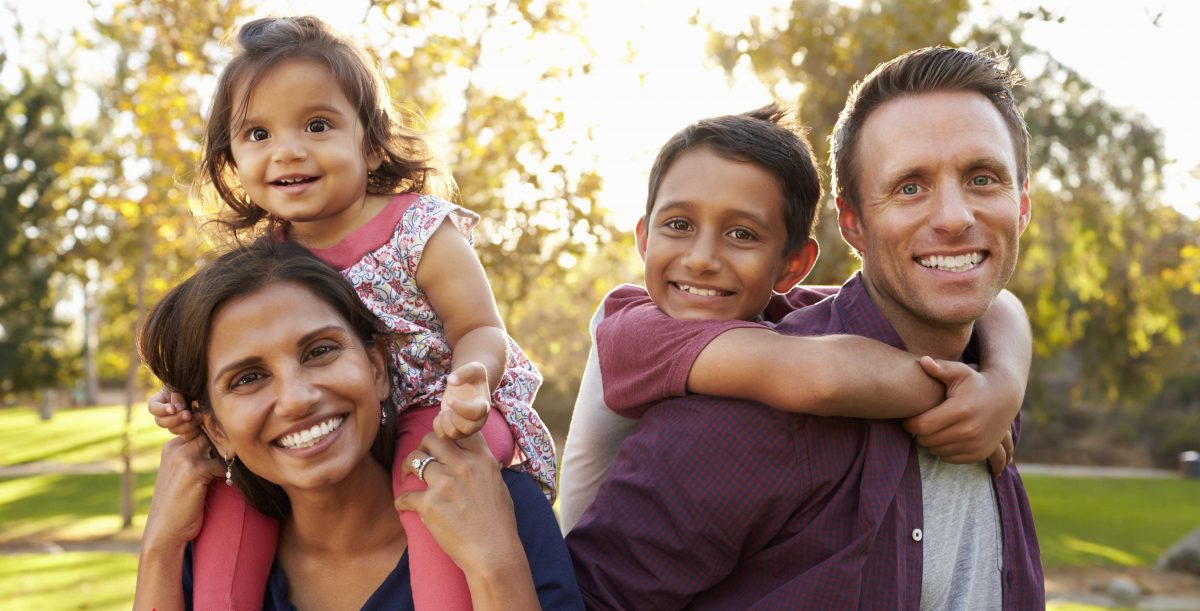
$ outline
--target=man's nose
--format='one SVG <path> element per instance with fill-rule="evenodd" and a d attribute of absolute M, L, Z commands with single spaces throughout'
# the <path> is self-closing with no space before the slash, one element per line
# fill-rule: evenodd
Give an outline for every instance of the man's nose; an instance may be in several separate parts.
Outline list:
<path fill-rule="evenodd" d="M 950 187 L 938 190 L 934 197 L 933 205 L 935 206 L 931 216 L 931 224 L 937 231 L 953 235 L 959 235 L 973 225 L 975 221 L 975 211 L 961 187 Z"/>

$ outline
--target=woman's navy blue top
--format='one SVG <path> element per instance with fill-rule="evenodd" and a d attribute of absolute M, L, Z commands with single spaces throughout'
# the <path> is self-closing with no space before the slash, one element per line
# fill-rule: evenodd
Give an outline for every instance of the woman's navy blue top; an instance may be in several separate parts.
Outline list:
<path fill-rule="evenodd" d="M 526 475 L 503 469 L 502 475 L 512 497 L 518 530 L 530 567 L 540 604 L 543 609 L 584 609 L 570 559 L 551 508 L 534 480 Z M 393 570 L 362 607 L 363 611 L 384 610 L 412 610 L 414 606 L 411 587 L 408 557 L 405 551 Z M 288 598 L 288 581 L 277 560 L 271 567 L 263 603 L 263 610 L 294 611 L 295 607 Z M 186 551 L 183 569 L 183 585 L 186 608 L 192 610 L 193 575 L 191 545 Z"/>

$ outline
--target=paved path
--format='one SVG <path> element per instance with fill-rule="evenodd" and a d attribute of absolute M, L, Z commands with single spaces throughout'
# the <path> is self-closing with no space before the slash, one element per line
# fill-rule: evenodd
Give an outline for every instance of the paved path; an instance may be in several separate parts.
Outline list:
<path fill-rule="evenodd" d="M 1023 474 L 1052 475 L 1078 477 L 1113 478 L 1154 478 L 1163 479 L 1180 477 L 1179 472 L 1172 470 L 1125 467 L 1109 467 L 1070 465 L 1051 465 L 1032 463 L 1023 463 L 1018 460 L 1017 465 L 1019 472 Z"/>

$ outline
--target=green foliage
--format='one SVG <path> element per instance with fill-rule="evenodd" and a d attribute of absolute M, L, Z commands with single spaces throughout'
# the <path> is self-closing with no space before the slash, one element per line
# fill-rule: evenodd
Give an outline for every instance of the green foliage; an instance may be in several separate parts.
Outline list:
<path fill-rule="evenodd" d="M 1023 479 L 1030 498 L 1044 566 L 1048 569 L 1089 566 L 1151 566 L 1164 551 L 1200 524 L 1196 509 L 1200 501 L 1200 481 L 1177 479 L 1140 479 L 1074 478 L 1054 476 L 1024 475 Z"/>
<path fill-rule="evenodd" d="M 59 296 L 53 289 L 52 282 L 58 269 L 64 211 L 62 172 L 70 165 L 70 128 L 65 124 L 64 99 L 69 86 L 52 73 L 34 75 L 27 69 L 20 69 L 20 83 L 14 91 L 0 90 L 0 148 L 3 152 L 0 173 L 0 284 L 4 289 L 0 296 L 0 400 L 10 399 L 16 394 L 50 387 L 65 380 L 70 361 L 64 358 L 60 337 L 65 325 L 54 318 L 54 303 Z M 4 67 L 5 57 L 0 53 L 0 68 Z"/>
<path fill-rule="evenodd" d="M 131 609 L 136 578 L 137 558 L 135 554 L 115 552 L 66 552 L 54 554 L 21 554 L 0 556 L 0 606 L 10 611 L 18 611 L 50 609 L 67 610 L 119 611 Z"/>
<path fill-rule="evenodd" d="M 519 323 L 513 318 L 515 305 L 530 295 L 539 278 L 566 274 L 568 261 L 594 254 L 618 235 L 597 199 L 601 180 L 590 168 L 594 160 L 580 158 L 565 128 L 568 119 L 560 101 L 551 94 L 557 83 L 588 70 L 590 53 L 575 31 L 575 21 L 582 13 L 582 3 L 565 0 L 489 2 L 471 2 L 463 6 L 444 6 L 442 2 L 375 0 L 366 19 L 395 23 L 388 42 L 376 47 L 393 90 L 404 104 L 423 111 L 431 124 L 449 126 L 448 166 L 464 205 L 482 216 L 476 243 L 502 312 L 511 325 Z"/>

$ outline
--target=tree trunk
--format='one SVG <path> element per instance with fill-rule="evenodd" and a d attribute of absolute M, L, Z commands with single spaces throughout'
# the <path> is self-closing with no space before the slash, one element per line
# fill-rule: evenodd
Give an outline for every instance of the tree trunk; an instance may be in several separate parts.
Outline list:
<path fill-rule="evenodd" d="M 125 418 L 122 437 L 122 458 L 123 468 L 121 482 L 122 497 L 121 512 L 123 530 L 131 528 L 134 509 L 134 485 L 135 475 L 132 468 L 132 419 L 133 407 L 138 388 L 137 380 L 140 363 L 135 336 L 130 339 L 130 359 L 126 379 Z M 143 218 L 140 229 L 140 249 L 135 270 L 135 292 L 136 330 L 141 327 L 145 314 L 145 283 L 150 251 L 153 247 L 150 219 Z"/>

